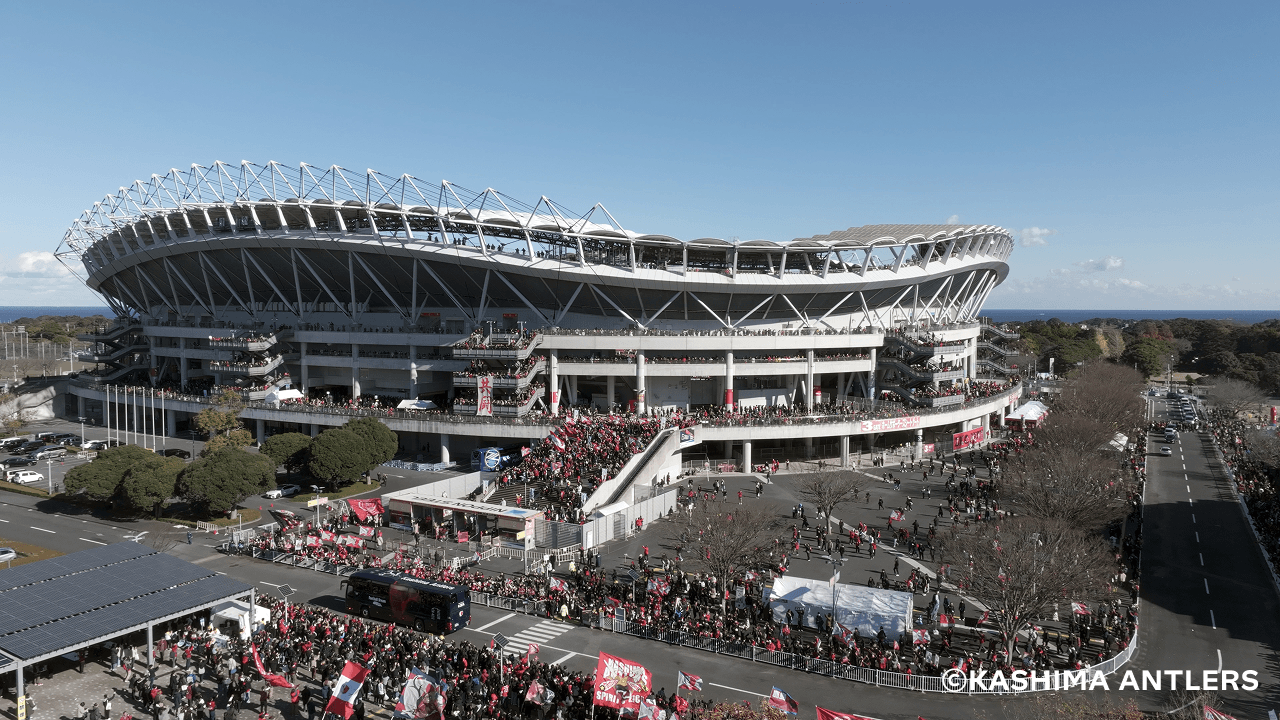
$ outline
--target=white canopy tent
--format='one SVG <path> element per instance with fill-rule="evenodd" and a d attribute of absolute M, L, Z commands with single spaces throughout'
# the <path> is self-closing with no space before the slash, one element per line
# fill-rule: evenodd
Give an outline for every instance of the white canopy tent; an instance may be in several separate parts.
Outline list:
<path fill-rule="evenodd" d="M 895 639 L 911 628 L 912 593 L 878 589 L 857 585 L 836 583 L 835 588 L 835 620 L 850 630 L 856 627 L 863 636 L 875 635 L 882 626 L 889 636 Z M 803 614 L 803 625 L 817 628 L 817 616 L 832 612 L 833 588 L 829 580 L 817 580 L 798 577 L 784 576 L 775 579 L 765 598 L 769 602 L 775 623 L 784 623 L 787 610 Z"/>
<path fill-rule="evenodd" d="M 247 626 L 250 606 L 246 601 L 231 600 L 212 607 L 213 624 L 216 626 L 226 622 L 233 622 L 238 624 L 240 637 L 244 639 L 249 637 L 249 630 Z M 270 613 L 269 609 L 260 605 L 254 605 L 254 616 L 256 624 L 260 626 L 270 622 Z"/>
<path fill-rule="evenodd" d="M 436 409 L 437 405 L 433 402 L 428 400 L 407 399 L 400 402 L 397 406 L 398 409 L 419 410 L 427 410 Z"/>
<path fill-rule="evenodd" d="M 1024 422 L 1039 422 L 1049 411 L 1049 407 L 1038 401 L 1032 400 L 1023 404 L 1013 411 L 1005 420 L 1016 420 Z"/>
<path fill-rule="evenodd" d="M 298 390 L 289 388 L 284 389 L 277 389 L 268 393 L 265 398 L 265 402 L 272 404 L 278 404 L 283 401 L 303 398 L 303 394 Z"/>

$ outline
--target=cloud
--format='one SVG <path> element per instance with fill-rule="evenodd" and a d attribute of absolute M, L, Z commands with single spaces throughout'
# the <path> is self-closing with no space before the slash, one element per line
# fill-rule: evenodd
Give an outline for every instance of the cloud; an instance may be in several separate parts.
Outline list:
<path fill-rule="evenodd" d="M 10 262 L 4 262 L 0 267 L 0 276 L 12 278 L 63 278 L 71 275 L 67 268 L 61 264 L 51 252 L 41 251 L 29 251 L 20 254 Z"/>
<path fill-rule="evenodd" d="M 57 260 L 53 253 L 41 251 L 27 251 L 14 256 L 0 256 L 0 305 L 102 305 L 102 299 L 83 285 L 80 279 Z"/>
<path fill-rule="evenodd" d="M 953 214 L 946 219 L 945 224 L 950 225 L 956 225 L 960 224 L 960 216 L 957 214 Z"/>
<path fill-rule="evenodd" d="M 1075 263 L 1076 266 L 1081 268 L 1084 272 L 1103 272 L 1120 269 L 1124 266 L 1124 262 L 1123 258 L 1115 256 L 1107 256 L 1098 260 L 1091 259 Z"/>
<path fill-rule="evenodd" d="M 1025 228 L 1015 234 L 1021 246 L 1026 247 L 1043 246 L 1048 245 L 1047 237 L 1058 234 L 1056 230 L 1037 227 Z"/>

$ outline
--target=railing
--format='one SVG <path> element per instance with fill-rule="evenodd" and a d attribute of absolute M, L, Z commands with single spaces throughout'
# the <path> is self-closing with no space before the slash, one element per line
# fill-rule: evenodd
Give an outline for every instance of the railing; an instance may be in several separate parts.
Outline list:
<path fill-rule="evenodd" d="M 1019 333 L 1012 331 L 1006 331 L 984 320 L 981 322 L 981 329 L 984 331 L 989 332 L 1005 339 L 1018 339 L 1021 337 Z"/>
<path fill-rule="evenodd" d="M 541 341 L 540 335 L 535 335 L 522 346 L 516 346 L 493 348 L 470 348 L 456 345 L 452 348 L 453 358 L 458 359 L 506 359 L 523 360 L 527 358 Z"/>
<path fill-rule="evenodd" d="M 276 333 L 261 339 L 226 338 L 206 341 L 209 348 L 228 349 L 257 352 L 266 351 L 278 342 L 278 337 Z"/>
<path fill-rule="evenodd" d="M 278 355 L 262 365 L 253 365 L 242 362 L 226 362 L 218 361 L 210 362 L 209 366 L 210 370 L 221 372 L 229 372 L 242 375 L 255 376 L 263 376 L 278 368 L 283 362 L 283 356 Z"/>
<path fill-rule="evenodd" d="M 915 368 L 897 359 L 889 358 L 879 360 L 880 365 L 892 367 L 916 382 L 939 382 L 960 379 L 964 378 L 966 373 L 963 369 L 953 370 L 932 370 Z"/>
<path fill-rule="evenodd" d="M 984 340 L 977 343 L 977 348 L 995 353 L 1005 357 L 1018 354 L 1017 350 L 1011 350 Z"/>
<path fill-rule="evenodd" d="M 979 359 L 977 362 L 977 367 L 982 368 L 984 367 L 992 369 L 1001 374 L 1010 375 L 1019 372 L 1015 369 L 1004 365 L 989 359 Z"/>

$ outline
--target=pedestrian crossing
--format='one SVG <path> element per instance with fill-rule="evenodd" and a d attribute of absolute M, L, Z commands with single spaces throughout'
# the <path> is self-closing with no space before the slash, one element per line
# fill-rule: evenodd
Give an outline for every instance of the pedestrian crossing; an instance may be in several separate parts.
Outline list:
<path fill-rule="evenodd" d="M 540 645 L 550 642 L 574 627 L 568 624 L 547 620 L 513 634 L 509 637 L 513 642 L 522 645 L 533 643 Z"/>

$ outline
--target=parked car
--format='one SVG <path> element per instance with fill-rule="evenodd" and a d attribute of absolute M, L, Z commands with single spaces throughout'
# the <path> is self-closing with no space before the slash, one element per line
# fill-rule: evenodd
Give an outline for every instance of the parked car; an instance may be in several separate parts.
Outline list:
<path fill-rule="evenodd" d="M 286 484 L 265 492 L 263 497 L 271 499 L 277 499 L 283 497 L 291 497 L 299 493 L 301 490 L 300 486 L 292 484 Z"/>
<path fill-rule="evenodd" d="M 191 456 L 190 452 L 186 450 L 175 448 L 167 449 L 162 453 L 166 457 L 177 457 L 183 459 L 189 459 Z"/>
<path fill-rule="evenodd" d="M 35 459 L 29 456 L 16 456 L 4 460 L 2 464 L 5 468 L 22 467 L 33 465 L 37 462 Z"/>
<path fill-rule="evenodd" d="M 81 446 L 83 450 L 101 450 L 108 447 L 108 440 L 90 440 L 85 442 Z"/>
<path fill-rule="evenodd" d="M 8 562 L 17 559 L 17 553 L 13 548 L 7 547 L 0 547 L 0 562 Z"/>
<path fill-rule="evenodd" d="M 7 478 L 10 482 L 22 484 L 27 484 L 36 483 L 44 481 L 44 476 L 37 472 L 29 470 L 19 470 L 17 471 L 8 471 Z"/>
<path fill-rule="evenodd" d="M 33 453 L 32 457 L 37 460 L 54 459 L 64 457 L 68 454 L 66 448 L 58 445 L 48 445 L 42 447 Z"/>
<path fill-rule="evenodd" d="M 1172 451 L 1170 447 L 1166 446 L 1162 446 L 1160 449 L 1160 454 L 1167 457 L 1172 455 Z"/>
<path fill-rule="evenodd" d="M 64 446 L 80 446 L 82 441 L 80 437 L 73 433 L 63 433 L 54 437 L 53 441 Z"/>
<path fill-rule="evenodd" d="M 16 449 L 16 452 L 20 452 L 22 454 L 29 454 L 45 446 L 45 442 L 36 440 L 37 441 L 27 441 Z"/>

